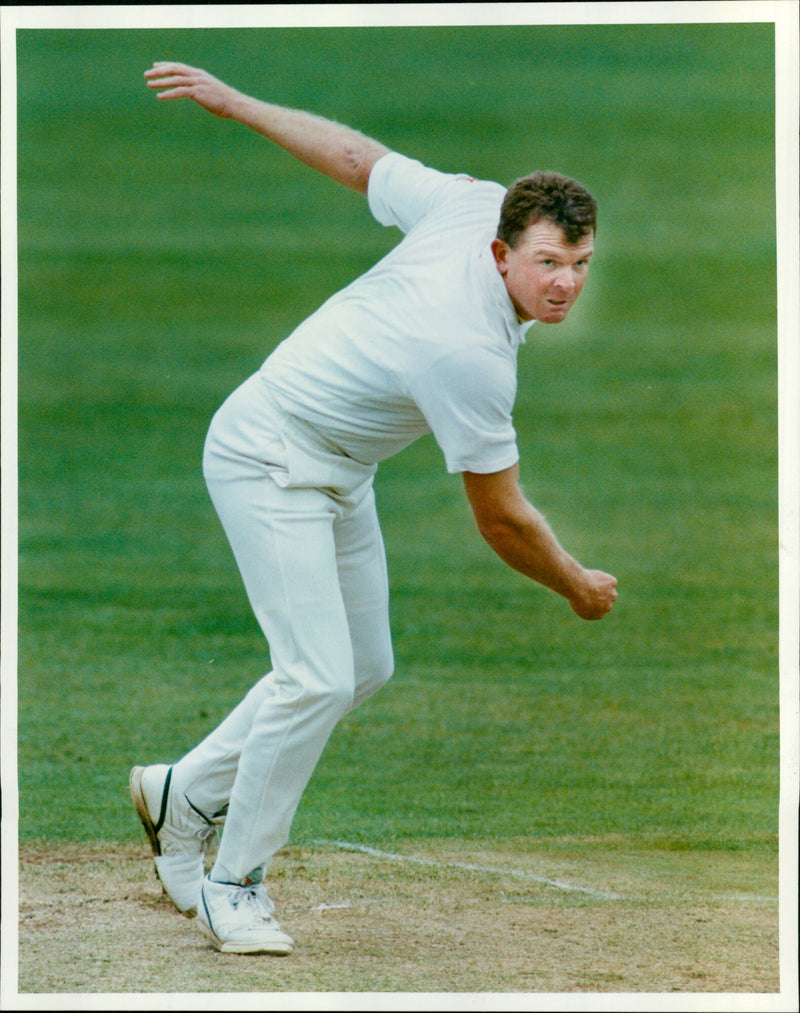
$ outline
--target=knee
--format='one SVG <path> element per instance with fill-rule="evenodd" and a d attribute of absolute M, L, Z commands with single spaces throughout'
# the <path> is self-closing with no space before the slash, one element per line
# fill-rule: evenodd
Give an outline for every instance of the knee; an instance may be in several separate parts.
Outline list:
<path fill-rule="evenodd" d="M 300 691 L 305 706 L 319 712 L 326 712 L 334 715 L 341 716 L 351 708 L 354 697 L 354 679 L 350 678 L 315 678 L 307 681 Z"/>
<path fill-rule="evenodd" d="M 357 664 L 355 688 L 352 705 L 356 706 L 383 687 L 390 679 L 394 671 L 394 659 L 391 644 L 387 643 L 381 651 L 370 655 L 369 659 L 361 659 L 361 663 Z"/>
<path fill-rule="evenodd" d="M 327 707 L 340 714 L 344 714 L 351 708 L 354 697 L 355 690 L 353 681 L 346 684 L 338 684 L 327 687 L 323 695 Z"/>

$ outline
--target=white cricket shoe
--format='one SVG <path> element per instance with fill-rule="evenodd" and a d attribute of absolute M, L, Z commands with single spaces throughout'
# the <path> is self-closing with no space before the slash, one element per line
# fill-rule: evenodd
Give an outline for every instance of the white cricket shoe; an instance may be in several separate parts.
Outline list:
<path fill-rule="evenodd" d="M 154 857 L 156 872 L 168 897 L 179 911 L 188 917 L 195 917 L 205 871 L 205 858 L 218 832 L 218 825 L 193 808 L 185 797 L 171 789 L 172 767 L 160 764 L 133 768 L 130 775 L 130 791 L 138 814 L 147 835 Z"/>
<path fill-rule="evenodd" d="M 262 883 L 247 885 L 214 882 L 207 877 L 203 881 L 198 909 L 198 921 L 217 949 L 225 953 L 287 955 L 294 950 L 293 939 L 281 930 L 280 926 L 273 916 L 274 905 Z"/>

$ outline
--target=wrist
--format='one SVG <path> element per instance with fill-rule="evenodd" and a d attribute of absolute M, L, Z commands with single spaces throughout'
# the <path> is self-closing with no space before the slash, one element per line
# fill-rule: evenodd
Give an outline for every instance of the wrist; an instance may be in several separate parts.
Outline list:
<path fill-rule="evenodd" d="M 220 115 L 224 118 L 229 118 L 245 125 L 252 125 L 257 108 L 261 103 L 247 95 L 230 87 L 227 97 Z"/>

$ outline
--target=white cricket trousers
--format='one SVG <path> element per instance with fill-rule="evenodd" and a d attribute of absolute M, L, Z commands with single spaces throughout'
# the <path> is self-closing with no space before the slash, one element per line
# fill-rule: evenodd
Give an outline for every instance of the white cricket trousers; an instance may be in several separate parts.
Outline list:
<path fill-rule="evenodd" d="M 263 378 L 257 373 L 234 392 L 213 418 L 204 449 L 204 473 L 212 499 L 235 555 L 249 600 L 269 646 L 272 669 L 210 735 L 173 766 L 174 785 L 208 817 L 227 808 L 225 826 L 211 877 L 224 882 L 245 882 L 266 872 L 274 853 L 287 842 L 296 807 L 337 721 L 388 681 L 393 667 L 388 611 L 388 588 L 385 553 L 376 511 L 372 481 L 376 468 L 346 458 L 309 425 L 286 415 L 269 394 Z"/>

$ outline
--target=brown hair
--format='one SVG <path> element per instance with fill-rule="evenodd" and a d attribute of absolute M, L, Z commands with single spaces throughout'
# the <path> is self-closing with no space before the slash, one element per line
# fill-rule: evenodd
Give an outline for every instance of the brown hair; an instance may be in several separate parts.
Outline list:
<path fill-rule="evenodd" d="M 571 178 L 557 173 L 539 171 L 518 180 L 508 189 L 503 202 L 496 237 L 506 242 L 513 249 L 527 227 L 543 219 L 557 224 L 562 230 L 568 242 L 573 244 L 579 242 L 585 235 L 596 232 L 597 216 L 597 205 L 595 200 L 582 184 Z"/>

